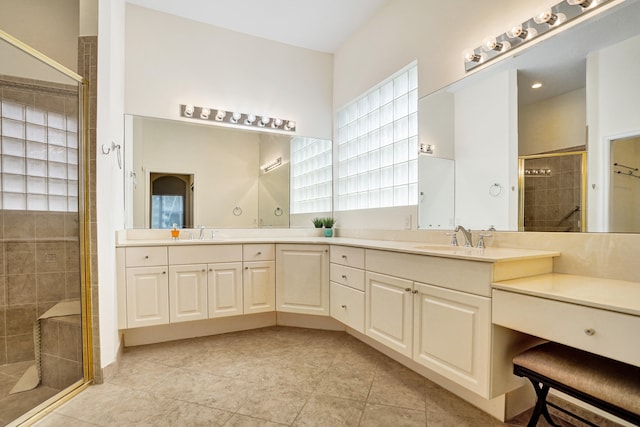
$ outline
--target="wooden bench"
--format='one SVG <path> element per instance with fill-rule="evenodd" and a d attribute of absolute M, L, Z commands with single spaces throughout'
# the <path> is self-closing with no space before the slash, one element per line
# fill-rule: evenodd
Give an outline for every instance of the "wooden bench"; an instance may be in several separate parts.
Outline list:
<path fill-rule="evenodd" d="M 553 342 L 537 345 L 513 358 L 514 374 L 529 379 L 533 385 L 537 396 L 537 401 L 527 427 L 535 427 L 541 414 L 551 426 L 557 426 L 550 417 L 547 406 L 551 406 L 574 417 L 594 427 L 596 425 L 546 400 L 548 392 L 552 388 L 589 404 L 636 425 L 640 425 L 640 367 L 627 364 Z M 638 343 L 629 343 L 630 346 Z"/>

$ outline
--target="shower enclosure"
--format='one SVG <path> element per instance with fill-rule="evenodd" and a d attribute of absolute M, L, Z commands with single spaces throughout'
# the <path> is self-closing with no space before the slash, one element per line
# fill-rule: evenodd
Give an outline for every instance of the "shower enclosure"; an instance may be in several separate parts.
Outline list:
<path fill-rule="evenodd" d="M 25 420 L 91 379 L 91 365 L 88 300 L 85 283 L 89 283 L 86 265 L 85 151 L 86 83 L 83 78 L 30 48 L 0 30 L 0 408 L 0 425 Z"/>

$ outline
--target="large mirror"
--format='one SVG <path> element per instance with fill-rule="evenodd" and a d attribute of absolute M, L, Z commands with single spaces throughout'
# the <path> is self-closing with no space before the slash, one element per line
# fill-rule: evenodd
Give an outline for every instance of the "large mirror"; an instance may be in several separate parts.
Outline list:
<path fill-rule="evenodd" d="M 331 201 L 331 141 L 212 125 L 208 124 L 127 115 L 125 119 L 126 228 L 171 228 L 175 223 L 178 228 L 192 228 L 203 226 L 210 228 L 223 228 L 290 227 L 291 209 L 291 147 L 304 147 L 315 155 L 322 154 L 323 163 L 315 162 L 316 169 L 321 166 L 321 175 L 325 178 L 323 188 L 330 192 L 321 196 L 325 200 Z M 310 200 L 318 201 L 319 195 L 297 191 L 298 212 L 304 211 Z M 298 178 L 307 179 L 307 174 L 293 176 L 294 184 Z M 324 203 L 322 211 L 330 210 Z M 314 183 L 305 183 L 308 188 Z"/>
<path fill-rule="evenodd" d="M 432 153 L 422 155 L 451 161 L 454 169 L 454 197 L 448 202 L 434 205 L 422 197 L 426 183 L 421 188 L 419 228 L 436 228 L 430 218 L 435 215 L 451 222 L 448 226 L 460 224 L 477 229 L 536 231 L 573 231 L 640 232 L 640 196 L 640 179 L 635 177 L 640 166 L 640 153 L 637 142 L 640 131 L 640 25 L 640 1 L 628 0 L 617 5 L 491 66 L 420 100 L 419 107 L 420 143 L 429 146 Z M 428 162 L 420 162 L 420 176 L 432 173 L 425 169 Z M 448 175 L 441 175 L 444 185 L 450 186 Z M 535 82 L 543 85 L 537 89 L 531 88 Z"/>

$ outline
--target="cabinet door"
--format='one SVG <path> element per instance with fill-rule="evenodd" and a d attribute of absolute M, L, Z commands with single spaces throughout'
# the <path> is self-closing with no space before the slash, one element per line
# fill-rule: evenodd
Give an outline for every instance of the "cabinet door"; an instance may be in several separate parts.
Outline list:
<path fill-rule="evenodd" d="M 317 315 L 329 315 L 329 250 L 328 245 L 309 245 L 283 244 L 277 245 L 276 264 L 276 303 L 278 311 Z"/>
<path fill-rule="evenodd" d="M 424 284 L 415 283 L 414 311 L 415 313 L 414 360 L 430 369 L 487 398 L 489 393 L 490 353 L 490 298 L 483 297 Z"/>
<path fill-rule="evenodd" d="M 126 268 L 126 274 L 127 328 L 133 328 L 164 324 L 169 323 L 168 281 L 167 266 L 151 267 Z"/>
<path fill-rule="evenodd" d="M 413 283 L 409 280 L 373 273 L 366 272 L 365 310 L 365 331 L 367 335 L 408 357 L 412 356 L 413 305 L 412 300 Z"/>
<path fill-rule="evenodd" d="M 207 272 L 205 264 L 188 265 L 170 266 L 169 292 L 170 312 L 170 323 L 174 323 L 194 320 L 207 319 Z"/>
<path fill-rule="evenodd" d="M 244 263 L 243 277 L 244 301 L 244 312 L 245 314 L 275 311 L 275 261 L 262 261 L 260 262 L 248 262 Z"/>
<path fill-rule="evenodd" d="M 242 286 L 241 263 L 237 262 L 235 263 L 217 263 L 208 265 L 208 306 L 209 318 L 221 317 L 239 315 L 243 314 L 243 291 Z"/>

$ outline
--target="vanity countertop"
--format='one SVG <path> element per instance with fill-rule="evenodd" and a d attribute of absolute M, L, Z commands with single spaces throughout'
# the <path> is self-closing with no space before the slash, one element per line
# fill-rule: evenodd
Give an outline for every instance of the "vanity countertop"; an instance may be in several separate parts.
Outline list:
<path fill-rule="evenodd" d="M 371 240 L 364 239 L 335 237 L 328 238 L 322 237 L 289 236 L 251 237 L 244 236 L 240 237 L 217 237 L 201 240 L 194 240 L 184 239 L 178 240 L 162 239 L 158 240 L 136 239 L 118 239 L 117 247 L 164 246 L 231 244 L 289 243 L 294 244 L 320 244 L 341 245 L 406 253 L 485 262 L 502 262 L 555 257 L 560 255 L 560 252 L 553 251 L 489 247 L 483 249 L 405 241 Z"/>
<path fill-rule="evenodd" d="M 640 316 L 640 282 L 635 282 L 556 273 L 546 274 L 492 283 L 493 288 L 517 293 L 597 308 L 623 313 Z"/>

